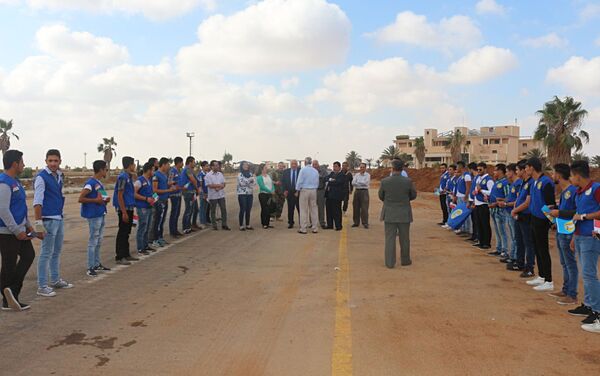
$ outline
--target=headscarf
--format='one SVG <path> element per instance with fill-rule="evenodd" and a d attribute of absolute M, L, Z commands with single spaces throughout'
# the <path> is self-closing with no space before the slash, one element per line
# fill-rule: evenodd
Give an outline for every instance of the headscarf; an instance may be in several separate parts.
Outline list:
<path fill-rule="evenodd" d="M 246 178 L 250 178 L 252 175 L 252 173 L 250 169 L 250 163 L 246 161 L 242 161 L 240 164 L 240 173 Z M 243 168 L 244 164 L 248 164 L 249 168 L 248 170 L 244 170 Z"/>

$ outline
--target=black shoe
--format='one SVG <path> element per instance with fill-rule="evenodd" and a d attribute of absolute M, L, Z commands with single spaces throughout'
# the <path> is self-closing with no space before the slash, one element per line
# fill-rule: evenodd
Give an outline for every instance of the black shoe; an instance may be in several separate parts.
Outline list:
<path fill-rule="evenodd" d="M 96 268 L 89 268 L 86 273 L 88 276 L 92 277 L 96 277 L 98 275 L 95 269 Z"/>
<path fill-rule="evenodd" d="M 480 245 L 479 248 L 483 250 L 491 249 L 491 246 L 487 245 Z"/>
<path fill-rule="evenodd" d="M 341 231 L 342 229 L 342 227 L 338 228 L 336 228 L 335 231 Z"/>
<path fill-rule="evenodd" d="M 97 271 L 109 271 L 112 269 L 107 267 L 100 264 L 94 268 Z"/>
<path fill-rule="evenodd" d="M 510 257 L 506 257 L 499 259 L 499 262 L 508 264 L 509 263 L 513 262 L 512 261 Z"/>
<path fill-rule="evenodd" d="M 331 226 L 326 226 L 322 229 L 327 230 L 331 230 L 334 228 Z"/>
<path fill-rule="evenodd" d="M 139 261 L 139 258 L 131 256 L 127 257 L 124 259 L 127 261 Z"/>
<path fill-rule="evenodd" d="M 293 225 L 295 224 L 291 223 L 289 224 L 288 225 L 288 229 L 291 229 L 295 226 Z"/>
<path fill-rule="evenodd" d="M 442 226 L 446 224 L 442 222 L 441 222 L 436 224 L 440 226 Z"/>
<path fill-rule="evenodd" d="M 218 231 L 218 227 L 214 226 L 213 225 L 213 230 L 216 231 Z"/>
<path fill-rule="evenodd" d="M 526 269 L 523 267 L 518 265 L 518 264 L 514 262 L 512 263 L 507 264 L 507 270 L 514 271 L 523 271 Z"/>
<path fill-rule="evenodd" d="M 491 251 L 493 252 L 488 252 L 487 255 L 490 256 L 500 256 L 501 254 L 501 252 L 495 251 Z"/>
<path fill-rule="evenodd" d="M 359 225 L 357 224 L 352 224 L 354 225 L 350 226 L 354 228 L 355 227 L 359 227 Z"/>
<path fill-rule="evenodd" d="M 140 255 L 146 256 L 150 254 L 151 253 L 145 250 L 141 250 L 137 252 L 139 256 Z"/>
<path fill-rule="evenodd" d="M 598 312 L 591 312 L 586 318 L 581 321 L 584 324 L 593 324 L 596 320 L 600 320 L 600 313 Z"/>
<path fill-rule="evenodd" d="M 369 229 L 369 225 L 368 224 L 364 224 L 363 226 L 365 229 Z"/>
<path fill-rule="evenodd" d="M 524 270 L 520 275 L 521 278 L 530 278 L 535 276 L 535 273 L 533 271 L 529 270 Z"/>
<path fill-rule="evenodd" d="M 20 308 L 21 306 L 21 311 L 27 310 L 30 309 L 30 305 L 29 305 L 25 303 L 19 302 Z"/>
<path fill-rule="evenodd" d="M 574 316 L 579 316 L 586 317 L 592 314 L 592 308 L 588 307 L 583 304 L 582 303 L 579 307 L 569 310 L 568 309 L 568 313 Z"/>
<path fill-rule="evenodd" d="M 226 231 L 232 231 L 230 230 L 232 229 L 227 226 L 223 226 L 222 229 Z"/>
<path fill-rule="evenodd" d="M 483 245 L 479 243 L 476 243 L 471 245 L 474 247 L 480 247 Z"/>

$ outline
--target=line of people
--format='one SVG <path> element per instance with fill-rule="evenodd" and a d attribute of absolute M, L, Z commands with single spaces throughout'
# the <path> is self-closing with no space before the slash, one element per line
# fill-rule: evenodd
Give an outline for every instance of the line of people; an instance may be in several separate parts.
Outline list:
<path fill-rule="evenodd" d="M 536 291 L 547 292 L 562 305 L 573 305 L 578 303 L 578 287 L 579 270 L 577 258 L 581 265 L 585 295 L 582 304 L 575 308 L 568 310 L 568 314 L 584 317 L 581 328 L 589 332 L 600 333 L 600 284 L 597 271 L 600 254 L 600 197 L 600 183 L 591 180 L 589 163 L 577 160 L 571 164 L 557 164 L 553 166 L 552 177 L 545 173 L 541 162 L 537 157 L 506 165 L 501 163 L 494 166 L 493 177 L 488 174 L 488 166 L 484 163 L 471 163 L 467 165 L 461 161 L 449 166 L 442 164 L 439 186 L 436 191 L 439 195 L 443 221 L 437 224 L 454 232 L 458 235 L 467 236 L 465 240 L 489 255 L 499 257 L 499 261 L 506 264 L 507 270 L 520 272 L 520 277 L 527 279 L 526 283 Z M 552 274 L 549 235 L 551 229 L 556 230 L 556 242 L 563 272 L 563 283 L 561 289 L 556 292 Z M 450 222 L 464 211 L 458 207 L 468 209 L 470 213 L 459 228 L 450 227 Z M 495 236 L 495 249 L 491 250 L 492 226 Z M 534 275 L 536 261 L 538 266 L 538 276 Z"/>

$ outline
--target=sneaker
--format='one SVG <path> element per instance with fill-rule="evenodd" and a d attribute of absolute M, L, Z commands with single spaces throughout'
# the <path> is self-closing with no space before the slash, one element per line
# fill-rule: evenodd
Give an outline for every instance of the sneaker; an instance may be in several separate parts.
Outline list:
<path fill-rule="evenodd" d="M 544 292 L 542 291 L 552 291 L 554 290 L 554 286 L 553 282 L 545 282 L 541 284 L 532 288 L 536 291 Z"/>
<path fill-rule="evenodd" d="M 450 229 L 452 228 L 448 225 L 446 224 L 440 227 L 442 227 L 442 228 L 446 229 Z"/>
<path fill-rule="evenodd" d="M 53 289 L 69 289 L 74 287 L 74 285 L 62 279 L 59 279 L 59 280 L 51 284 Z"/>
<path fill-rule="evenodd" d="M 3 299 L 1 310 L 4 311 L 11 311 L 13 310 L 10 306 L 9 308 L 7 301 Z"/>
<path fill-rule="evenodd" d="M 146 250 L 139 250 L 137 251 L 138 255 L 145 256 L 149 255 L 150 253 Z"/>
<path fill-rule="evenodd" d="M 538 276 L 530 280 L 526 281 L 527 284 L 531 286 L 537 286 L 542 284 L 545 283 L 545 279 L 541 277 Z"/>
<path fill-rule="evenodd" d="M 560 291 L 558 292 L 549 293 L 548 295 L 555 298 L 564 298 L 568 296 L 562 291 Z"/>
<path fill-rule="evenodd" d="M 190 234 L 192 231 L 191 229 L 184 229 L 183 232 L 184 235 Z"/>
<path fill-rule="evenodd" d="M 446 223 L 444 222 L 440 222 L 438 223 L 437 224 L 437 225 L 442 226 L 446 225 Z"/>
<path fill-rule="evenodd" d="M 591 308 L 583 304 L 581 304 L 581 305 L 574 309 L 568 310 L 568 313 L 574 316 L 580 316 L 585 317 L 589 316 L 592 312 Z"/>
<path fill-rule="evenodd" d="M 459 229 L 458 229 L 453 232 L 458 235 L 459 235 L 463 232 Z"/>
<path fill-rule="evenodd" d="M 306 231 L 298 230 L 298 233 L 303 234 L 307 234 L 307 232 Z"/>
<path fill-rule="evenodd" d="M 169 244 L 165 239 L 161 238 L 162 239 L 158 239 L 158 241 L 161 245 L 163 247 Z"/>
<path fill-rule="evenodd" d="M 246 230 L 247 230 L 251 231 L 255 229 L 251 226 L 246 226 Z"/>
<path fill-rule="evenodd" d="M 109 271 L 112 269 L 107 267 L 100 264 L 94 268 L 97 271 Z"/>
<path fill-rule="evenodd" d="M 150 252 L 154 252 L 158 251 L 156 249 L 149 246 L 145 246 L 147 247 L 143 250 L 145 251 Z"/>
<path fill-rule="evenodd" d="M 158 248 L 164 247 L 163 246 L 158 240 L 151 242 L 151 247 Z"/>
<path fill-rule="evenodd" d="M 507 270 L 514 271 L 520 271 L 524 272 L 525 271 L 524 267 L 519 266 L 517 263 L 514 262 L 512 263 L 507 264 Z"/>
<path fill-rule="evenodd" d="M 131 265 L 131 262 L 127 261 L 127 259 L 121 259 L 116 261 L 116 264 L 121 265 Z"/>
<path fill-rule="evenodd" d="M 89 268 L 86 273 L 86 275 L 92 277 L 96 277 L 98 274 L 94 268 Z"/>
<path fill-rule="evenodd" d="M 364 224 L 363 226 L 365 229 L 369 229 L 369 225 L 368 224 Z"/>
<path fill-rule="evenodd" d="M 56 292 L 51 288 L 47 286 L 40 288 L 38 288 L 37 293 L 37 295 L 45 297 L 52 297 L 56 296 Z M 15 309 L 14 306 L 13 309 Z"/>
<path fill-rule="evenodd" d="M 7 287 L 3 289 L 4 293 L 4 294 L 6 302 L 8 307 L 12 308 L 14 310 L 20 310 L 20 306 L 12 291 L 9 287 Z"/>
<path fill-rule="evenodd" d="M 27 310 L 31 308 L 30 305 L 29 305 L 25 303 L 19 302 L 19 303 L 21 310 L 22 311 L 23 311 Z"/>
<path fill-rule="evenodd" d="M 567 296 L 565 297 L 560 299 L 556 302 L 560 305 L 570 305 L 575 304 L 577 303 L 577 299 Z"/>
<path fill-rule="evenodd" d="M 490 256 L 500 256 L 501 254 L 501 252 L 495 251 L 491 251 L 493 252 L 488 252 L 487 255 Z"/>
<path fill-rule="evenodd" d="M 595 333 L 600 333 L 600 317 L 599 317 L 591 324 L 584 324 L 580 327 L 584 330 L 588 332 Z"/>
<path fill-rule="evenodd" d="M 527 270 L 525 269 L 520 275 L 521 278 L 530 278 L 535 276 L 535 275 L 532 270 Z"/>
<path fill-rule="evenodd" d="M 584 324 L 593 324 L 596 320 L 600 319 L 600 313 L 598 312 L 591 312 L 586 318 L 581 321 Z"/>
<path fill-rule="evenodd" d="M 240 226 L 240 231 L 246 231 L 246 228 L 244 226 Z"/>
<path fill-rule="evenodd" d="M 500 257 L 499 262 L 507 264 L 511 263 L 512 265 L 512 259 L 509 257 L 502 257 L 501 255 L 501 259 Z"/>
<path fill-rule="evenodd" d="M 313 234 L 317 234 L 318 232 L 318 230 L 317 229 L 313 229 L 312 232 Z"/>
<path fill-rule="evenodd" d="M 479 248 L 483 250 L 491 249 L 491 246 L 487 245 L 480 245 Z"/>
<path fill-rule="evenodd" d="M 30 305 L 24 303 L 18 302 L 20 309 L 17 310 L 22 311 L 23 311 L 27 310 L 31 308 Z M 13 311 L 13 308 L 9 307 L 7 302 L 4 300 L 2 304 L 1 310 L 4 311 Z"/>
<path fill-rule="evenodd" d="M 360 226 L 358 224 L 354 224 L 350 227 L 355 228 Z"/>
<path fill-rule="evenodd" d="M 222 230 L 228 231 L 232 231 L 230 230 L 232 229 L 227 226 L 222 226 Z"/>
<path fill-rule="evenodd" d="M 131 256 L 127 257 L 126 256 L 125 260 L 130 261 L 139 261 L 139 258 Z"/>

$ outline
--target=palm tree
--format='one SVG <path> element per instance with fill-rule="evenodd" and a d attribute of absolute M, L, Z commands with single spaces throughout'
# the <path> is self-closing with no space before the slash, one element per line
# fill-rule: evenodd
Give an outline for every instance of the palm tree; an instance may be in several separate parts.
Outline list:
<path fill-rule="evenodd" d="M 373 158 L 366 158 L 365 161 L 367 165 L 368 169 L 372 169 L 371 168 L 373 162 Z"/>
<path fill-rule="evenodd" d="M 581 102 L 577 102 L 571 97 L 566 97 L 564 101 L 555 96 L 553 100 L 545 103 L 543 109 L 536 112 L 540 117 L 539 123 L 534 135 L 535 139 L 543 141 L 547 149 L 548 159 L 551 165 L 570 162 L 572 149 L 578 152 L 582 149 L 584 143 L 589 143 L 589 134 L 582 129 L 583 120 L 587 116 L 588 112 L 582 108 Z"/>
<path fill-rule="evenodd" d="M 382 161 L 379 159 L 378 158 L 375 162 L 378 169 L 379 167 L 380 169 Z"/>
<path fill-rule="evenodd" d="M 574 161 L 584 161 L 589 162 L 590 160 L 590 159 L 585 153 L 581 152 L 576 152 L 571 156 L 571 160 Z"/>
<path fill-rule="evenodd" d="M 109 138 L 103 138 L 102 143 L 98 144 L 97 151 L 104 154 L 103 159 L 107 164 L 107 169 L 110 173 L 110 164 L 114 156 L 116 156 L 116 151 L 114 147 L 118 144 L 114 141 L 114 137 Z"/>
<path fill-rule="evenodd" d="M 225 151 L 224 155 L 223 156 L 222 161 L 226 166 L 230 165 L 230 164 L 233 159 L 232 155 L 229 153 Z"/>
<path fill-rule="evenodd" d="M 360 165 L 362 157 L 355 151 L 350 151 L 346 156 L 346 161 L 349 165 L 351 170 L 355 169 Z"/>
<path fill-rule="evenodd" d="M 400 153 L 396 146 L 392 145 L 385 149 L 384 149 L 380 158 L 384 161 L 390 161 L 399 157 Z"/>
<path fill-rule="evenodd" d="M 424 139 L 425 138 L 421 136 L 421 137 L 416 138 L 414 143 L 415 149 L 414 151 L 418 164 L 417 168 L 422 168 L 425 160 L 426 149 Z"/>
<path fill-rule="evenodd" d="M 18 141 L 20 137 L 10 130 L 13 128 L 13 120 L 7 121 L 0 119 L 0 149 L 3 155 L 6 151 L 10 149 L 10 136 L 14 136 Z"/>
<path fill-rule="evenodd" d="M 543 150 L 542 150 L 538 148 L 533 148 L 535 149 L 532 149 L 526 153 L 525 158 L 529 159 L 530 158 L 538 158 L 542 163 L 544 171 L 545 170 L 547 166 L 547 158 Z"/>
<path fill-rule="evenodd" d="M 600 155 L 595 155 L 597 156 L 592 157 L 591 162 L 595 167 L 600 168 Z"/>
<path fill-rule="evenodd" d="M 446 149 L 450 149 L 451 157 L 453 161 L 457 162 L 462 159 L 462 153 L 465 146 L 466 139 L 466 135 L 462 134 L 461 130 L 456 130 L 452 135 L 450 139 L 446 145 Z"/>

